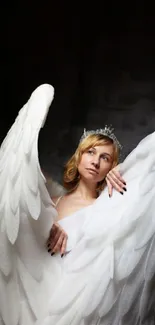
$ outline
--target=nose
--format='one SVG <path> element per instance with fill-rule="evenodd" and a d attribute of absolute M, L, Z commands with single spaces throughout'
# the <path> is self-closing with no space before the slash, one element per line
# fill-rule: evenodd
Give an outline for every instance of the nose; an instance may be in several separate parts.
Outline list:
<path fill-rule="evenodd" d="M 100 165 L 100 159 L 96 157 L 96 158 L 93 159 L 92 164 L 96 169 L 99 169 Z"/>

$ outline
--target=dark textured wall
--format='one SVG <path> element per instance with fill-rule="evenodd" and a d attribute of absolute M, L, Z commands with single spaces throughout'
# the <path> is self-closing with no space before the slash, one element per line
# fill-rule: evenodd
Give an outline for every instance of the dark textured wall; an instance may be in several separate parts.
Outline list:
<path fill-rule="evenodd" d="M 5 62 L 2 66 L 2 75 L 6 85 L 4 95 L 7 100 L 7 118 L 2 111 L 1 122 L 1 140 L 3 139 L 22 105 L 27 101 L 31 93 L 40 83 L 51 83 L 55 88 L 55 98 L 51 108 L 44 128 L 40 134 L 39 147 L 41 166 L 47 171 L 53 174 L 55 178 L 60 179 L 63 164 L 70 154 L 72 154 L 85 127 L 89 129 L 103 127 L 105 123 L 112 124 L 118 137 L 124 148 L 123 157 L 136 146 L 143 137 L 154 130 L 155 124 L 155 63 L 154 18 L 152 9 L 138 1 L 133 4 L 125 3 L 124 6 L 118 2 L 114 5 L 102 2 L 103 7 L 93 3 L 86 6 L 78 4 L 71 5 L 64 3 L 45 2 L 41 4 L 29 2 L 14 5 L 7 14 L 8 22 L 8 34 L 5 40 Z"/>

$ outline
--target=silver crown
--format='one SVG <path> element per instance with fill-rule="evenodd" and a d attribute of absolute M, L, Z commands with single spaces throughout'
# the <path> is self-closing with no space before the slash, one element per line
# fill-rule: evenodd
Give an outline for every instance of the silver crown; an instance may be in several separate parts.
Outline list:
<path fill-rule="evenodd" d="M 110 126 L 105 125 L 104 129 L 90 130 L 86 131 L 85 127 L 84 130 L 84 132 L 80 139 L 80 142 L 89 135 L 94 134 L 100 134 L 108 137 L 113 140 L 113 142 L 117 145 L 120 150 L 122 149 L 122 147 L 120 143 L 113 132 L 114 130 L 115 129 Z"/>

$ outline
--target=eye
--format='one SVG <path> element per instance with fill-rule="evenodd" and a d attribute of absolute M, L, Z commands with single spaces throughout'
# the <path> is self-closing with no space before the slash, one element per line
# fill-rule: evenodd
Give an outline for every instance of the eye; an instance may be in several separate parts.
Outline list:
<path fill-rule="evenodd" d="M 91 149 L 90 150 L 89 148 L 88 153 L 92 155 L 94 154 L 94 151 Z"/>
<path fill-rule="evenodd" d="M 107 161 L 108 163 L 109 159 L 107 156 L 103 155 L 102 154 L 101 158 L 106 161 Z"/>

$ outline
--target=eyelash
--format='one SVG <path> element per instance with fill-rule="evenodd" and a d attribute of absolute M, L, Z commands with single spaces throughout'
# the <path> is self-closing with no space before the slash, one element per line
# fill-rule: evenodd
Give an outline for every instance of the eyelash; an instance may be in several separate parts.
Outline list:
<path fill-rule="evenodd" d="M 94 153 L 93 150 L 89 149 L 88 152 L 89 153 Z"/>
<path fill-rule="evenodd" d="M 109 161 L 108 158 L 109 157 L 103 156 L 101 157 L 107 161 Z"/>

